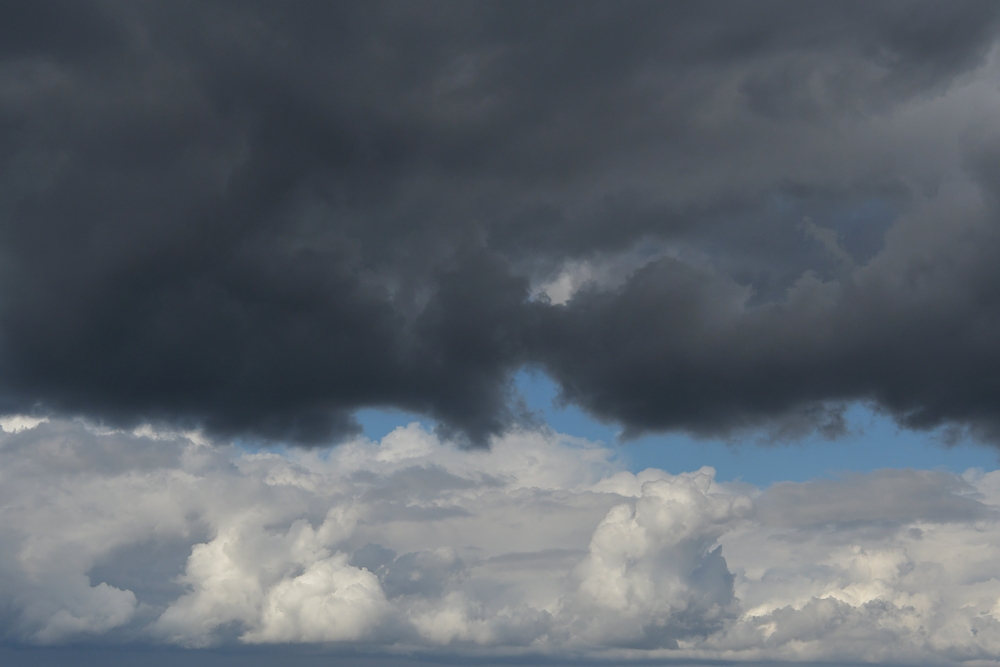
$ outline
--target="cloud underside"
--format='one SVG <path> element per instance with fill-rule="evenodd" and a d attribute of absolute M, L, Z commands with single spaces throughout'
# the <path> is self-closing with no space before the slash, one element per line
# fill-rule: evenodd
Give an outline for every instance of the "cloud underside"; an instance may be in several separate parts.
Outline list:
<path fill-rule="evenodd" d="M 712 436 L 760 428 L 779 435 L 842 431 L 841 405 L 866 400 L 912 428 L 948 426 L 990 439 L 998 434 L 998 175 L 997 3 L 660 4 L 500 3 L 177 3 L 58 2 L 0 9 L 0 413 L 73 414 L 128 428 L 147 421 L 305 444 L 356 434 L 355 409 L 397 407 L 436 419 L 445 435 L 480 444 L 527 421 L 509 380 L 519 368 L 542 369 L 558 383 L 565 399 L 633 434 L 672 428 Z"/>
<path fill-rule="evenodd" d="M 962 662 L 1000 658 L 1000 474 L 890 470 L 808 483 L 780 483 L 762 491 L 748 485 L 716 483 L 712 468 L 676 474 L 650 469 L 636 475 L 620 469 L 606 447 L 546 432 L 519 431 L 495 441 L 491 451 L 464 451 L 415 425 L 399 428 L 378 443 L 357 439 L 330 450 L 254 453 L 211 444 L 201 437 L 143 429 L 136 433 L 107 431 L 79 422 L 54 421 L 0 435 L 0 634 L 8 641 L 46 645 L 77 643 L 201 646 L 317 644 L 382 652 L 727 660 Z"/>

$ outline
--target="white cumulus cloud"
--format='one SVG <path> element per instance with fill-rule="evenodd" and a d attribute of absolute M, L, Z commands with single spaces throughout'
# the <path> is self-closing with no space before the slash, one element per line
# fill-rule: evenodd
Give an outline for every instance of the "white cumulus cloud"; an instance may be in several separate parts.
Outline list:
<path fill-rule="evenodd" d="M 1000 662 L 1000 473 L 971 471 L 963 476 L 937 471 L 891 470 L 800 484 L 782 483 L 763 490 L 740 484 L 719 484 L 711 467 L 689 472 L 622 471 L 608 447 L 548 432 L 519 432 L 495 441 L 490 451 L 463 451 L 415 425 L 398 429 L 378 443 L 361 439 L 327 450 L 248 451 L 195 436 L 146 428 L 127 433 L 102 431 L 80 422 L 52 420 L 0 434 L 0 629 L 9 641 L 43 644 L 93 640 L 205 647 L 228 644 L 307 643 L 365 646 L 369 650 L 691 659 Z"/>

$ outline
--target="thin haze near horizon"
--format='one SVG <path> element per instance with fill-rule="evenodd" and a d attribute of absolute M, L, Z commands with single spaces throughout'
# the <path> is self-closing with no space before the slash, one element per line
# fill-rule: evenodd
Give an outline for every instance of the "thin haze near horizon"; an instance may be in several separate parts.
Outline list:
<path fill-rule="evenodd" d="M 135 654 L 166 664 L 338 660 L 368 664 L 610 661 L 969 664 L 1000 663 L 1000 201 L 1000 5 L 994 2 L 334 2 L 53 0 L 0 6 L 0 493 L 0 656 L 14 664 L 131 660 Z M 803 451 L 799 469 L 779 465 Z"/>

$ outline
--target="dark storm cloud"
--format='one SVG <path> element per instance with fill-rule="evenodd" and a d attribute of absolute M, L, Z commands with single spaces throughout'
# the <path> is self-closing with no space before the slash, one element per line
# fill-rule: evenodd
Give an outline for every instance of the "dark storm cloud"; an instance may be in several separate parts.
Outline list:
<path fill-rule="evenodd" d="M 987 130 L 949 142 L 952 92 L 984 63 L 998 31 L 996 3 L 391 3 L 51 3 L 0 9 L 0 376 L 5 410 L 81 413 L 120 424 L 162 419 L 224 432 L 312 442 L 353 431 L 352 411 L 365 406 L 394 406 L 431 415 L 448 431 L 480 442 L 525 416 L 513 396 L 510 374 L 525 363 L 542 367 L 561 383 L 566 397 L 632 431 L 678 428 L 707 433 L 777 422 L 779 430 L 839 429 L 839 402 L 871 399 L 914 427 L 952 422 L 990 431 L 996 422 L 998 364 L 993 186 L 998 144 Z M 619 278 L 592 282 L 563 304 L 547 302 L 538 287 L 585 263 Z M 941 141 L 906 114 L 936 101 L 944 105 Z"/>

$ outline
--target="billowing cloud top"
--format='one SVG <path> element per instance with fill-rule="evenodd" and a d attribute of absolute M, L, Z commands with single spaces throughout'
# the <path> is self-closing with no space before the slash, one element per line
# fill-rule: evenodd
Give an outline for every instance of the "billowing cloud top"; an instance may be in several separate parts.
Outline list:
<path fill-rule="evenodd" d="M 0 632 L 6 640 L 41 645 L 88 643 L 195 647 L 322 644 L 329 653 L 347 648 L 368 653 L 537 660 L 569 656 L 612 659 L 854 661 L 993 664 L 1000 659 L 1000 472 L 883 471 L 812 483 L 781 483 L 762 491 L 748 485 L 718 484 L 711 468 L 677 474 L 651 469 L 635 474 L 619 469 L 606 447 L 550 433 L 519 431 L 494 441 L 492 450 L 461 450 L 412 423 L 377 442 L 354 440 L 332 449 L 258 453 L 212 444 L 197 436 L 141 429 L 134 433 L 106 431 L 80 422 L 53 421 L 0 436 Z"/>
<path fill-rule="evenodd" d="M 566 399 L 634 434 L 667 428 L 712 435 L 759 427 L 781 436 L 843 429 L 842 404 L 867 400 L 912 427 L 952 426 L 995 438 L 1000 424 L 997 187 L 1000 160 L 997 3 L 757 2 L 753 3 L 135 2 L 85 1 L 5 3 L 0 14 L 0 412 L 84 416 L 118 427 L 150 422 L 294 442 L 330 441 L 357 431 L 352 412 L 364 406 L 397 407 L 437 419 L 444 433 L 480 444 L 524 420 L 509 379 L 519 367 L 539 368 L 556 379 Z"/>

